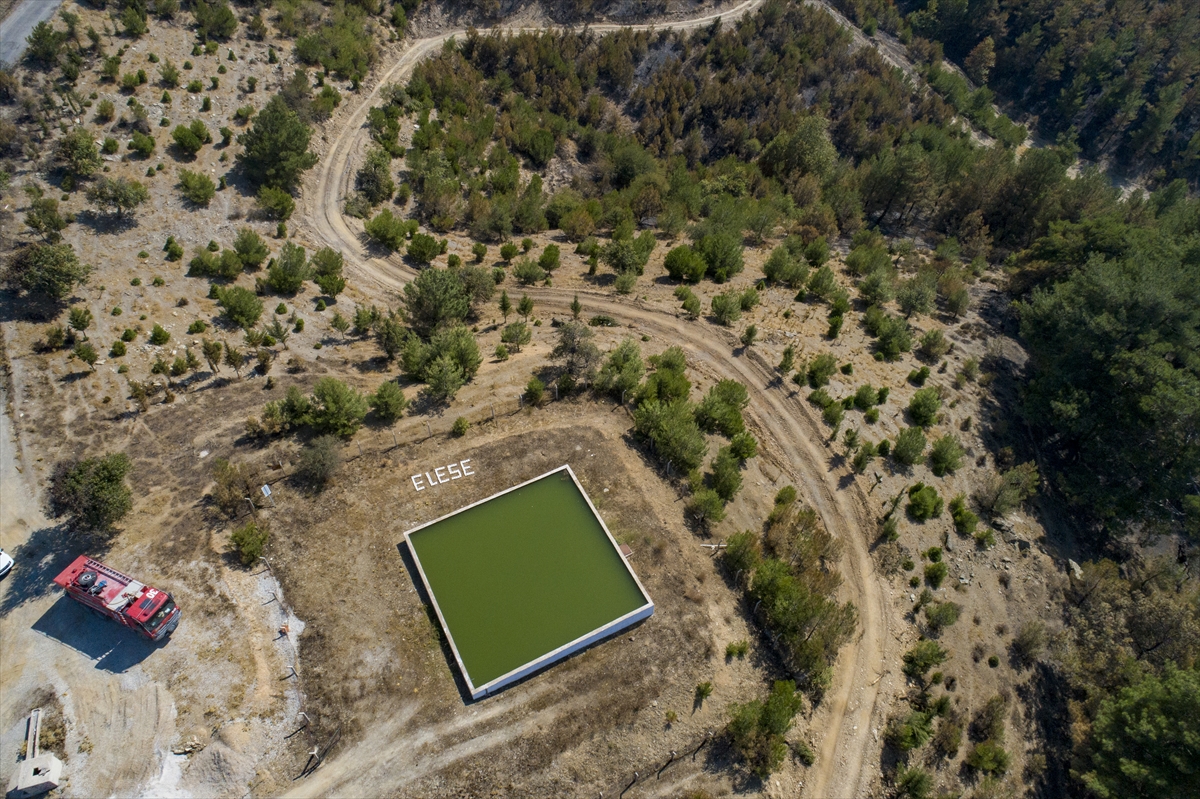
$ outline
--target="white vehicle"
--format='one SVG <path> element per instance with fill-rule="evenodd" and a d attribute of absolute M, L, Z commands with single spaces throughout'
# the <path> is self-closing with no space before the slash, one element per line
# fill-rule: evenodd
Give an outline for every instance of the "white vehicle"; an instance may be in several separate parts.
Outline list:
<path fill-rule="evenodd" d="M 4 577 L 12 569 L 14 562 L 13 558 L 0 549 L 0 578 Z"/>

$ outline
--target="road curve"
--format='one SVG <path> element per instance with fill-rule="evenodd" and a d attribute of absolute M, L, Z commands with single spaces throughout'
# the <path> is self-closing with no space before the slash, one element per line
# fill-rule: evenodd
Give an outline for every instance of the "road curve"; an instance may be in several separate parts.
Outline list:
<path fill-rule="evenodd" d="M 0 23 L 0 67 L 13 67 L 18 63 L 26 48 L 26 40 L 38 23 L 52 18 L 61 4 L 61 0 L 21 0 Z"/>
<path fill-rule="evenodd" d="M 861 796 L 860 783 L 871 738 L 872 721 L 879 693 L 887 631 L 886 603 L 867 547 L 876 527 L 864 493 L 856 480 L 841 489 L 837 475 L 829 471 L 825 428 L 798 394 L 781 384 L 773 367 L 753 350 L 738 358 L 730 356 L 735 343 L 728 331 L 667 313 L 646 309 L 601 293 L 579 292 L 586 307 L 672 340 L 688 342 L 693 367 L 714 377 L 737 379 L 749 388 L 748 420 L 764 444 L 764 453 L 775 453 L 784 471 L 803 489 L 829 529 L 846 541 L 845 583 L 859 611 L 860 633 L 839 654 L 831 690 L 826 694 L 827 720 L 814 767 L 806 780 L 804 795 L 817 798 Z M 319 166 L 305 181 L 303 215 L 307 233 L 317 246 L 330 246 L 342 252 L 350 272 L 359 278 L 358 285 L 373 284 L 385 292 L 397 292 L 417 274 L 398 259 L 373 257 L 341 214 L 342 199 L 351 192 L 353 153 L 366 144 L 365 122 L 369 108 L 376 103 L 381 86 L 404 79 L 421 59 L 436 51 L 446 40 L 467 33 L 462 30 L 414 41 L 389 68 L 381 72 L 372 91 L 361 96 L 356 107 L 331 121 L 328 146 Z M 676 23 L 634 26 L 594 25 L 589 28 L 600 33 L 622 29 L 684 29 L 704 26 L 719 18 L 734 18 L 756 9 L 764 0 L 747 0 L 730 10 Z M 575 291 L 538 287 L 528 291 L 540 305 L 565 314 Z M 513 32 L 535 29 L 502 26 L 494 30 Z"/>

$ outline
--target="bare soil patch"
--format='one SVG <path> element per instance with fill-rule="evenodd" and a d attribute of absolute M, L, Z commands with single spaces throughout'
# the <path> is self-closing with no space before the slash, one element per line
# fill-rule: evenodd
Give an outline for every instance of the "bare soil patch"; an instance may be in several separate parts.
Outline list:
<path fill-rule="evenodd" d="M 387 790 L 405 796 L 504 795 L 553 796 L 611 789 L 617 778 L 697 744 L 722 724 L 725 704 L 754 697 L 776 668 L 768 649 L 756 646 L 747 661 L 723 661 L 725 643 L 752 636 L 736 608 L 740 605 L 702 541 L 682 524 L 679 499 L 628 441 L 628 416 L 610 406 L 579 400 L 504 416 L 457 439 L 440 435 L 352 461 L 335 485 L 316 495 L 283 492 L 271 517 L 276 534 L 270 557 L 298 614 L 304 619 L 305 683 L 319 741 L 338 727 L 359 746 L 346 746 L 298 791 L 308 794 Z M 653 618 L 487 700 L 470 703 L 418 585 L 400 533 L 565 463 L 571 464 L 617 540 L 635 550 L 630 560 L 657 606 Z M 408 474 L 469 457 L 478 475 L 416 493 Z M 701 708 L 692 708 L 695 684 L 710 680 L 718 689 Z M 395 736 L 387 747 L 406 756 L 383 755 L 370 744 L 387 731 Z M 703 768 L 707 755 L 689 765 L 672 766 L 677 773 Z M 729 777 L 712 775 L 707 781 L 724 785 Z M 313 566 L 337 562 L 336 570 Z M 668 724 L 668 710 L 679 718 Z"/>

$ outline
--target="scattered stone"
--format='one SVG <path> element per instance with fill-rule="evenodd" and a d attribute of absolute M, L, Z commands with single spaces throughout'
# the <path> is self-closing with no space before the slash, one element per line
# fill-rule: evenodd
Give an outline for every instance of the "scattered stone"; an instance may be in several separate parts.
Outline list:
<path fill-rule="evenodd" d="M 1074 578 L 1081 581 L 1084 577 L 1081 566 L 1072 559 L 1068 559 L 1068 565 Z"/>
<path fill-rule="evenodd" d="M 191 755 L 204 749 L 204 744 L 198 741 L 197 737 L 192 737 L 188 742 L 172 747 L 172 753 L 178 755 Z"/>

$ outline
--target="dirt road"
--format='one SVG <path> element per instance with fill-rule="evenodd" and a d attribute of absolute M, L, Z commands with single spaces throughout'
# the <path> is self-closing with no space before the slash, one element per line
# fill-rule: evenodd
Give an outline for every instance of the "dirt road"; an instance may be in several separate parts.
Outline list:
<path fill-rule="evenodd" d="M 269 637 L 278 626 L 278 603 L 266 605 L 261 601 L 281 592 L 271 575 L 225 569 L 208 574 L 197 564 L 205 591 L 257 598 L 222 625 L 205 624 L 193 586 L 173 582 L 170 589 L 184 595 L 185 620 L 168 641 L 157 645 L 112 622 L 95 618 L 78 604 L 49 587 L 50 579 L 77 555 L 76 538 L 66 525 L 45 517 L 32 462 L 45 450 L 25 451 L 19 446 L 7 401 L 10 387 L 0 380 L 0 488 L 0 546 L 17 557 L 13 570 L 0 584 L 0 784 L 7 784 L 24 736 L 24 718 L 33 706 L 60 709 L 65 723 L 63 796 L 143 796 L 151 797 L 241 795 L 264 754 L 292 723 L 299 701 L 294 688 L 281 693 L 275 675 L 296 664 L 292 642 Z M 188 711 L 204 700 L 227 707 L 229 716 L 215 716 L 219 731 L 188 724 Z M 249 669 L 219 652 L 223 636 L 235 637 L 248 654 Z M 189 758 L 171 754 L 172 747 L 188 737 L 200 738 L 205 750 Z M 214 699 L 220 688 L 246 679 L 245 687 L 230 700 Z M 134 562 L 127 549 L 116 555 L 116 563 Z M 18 421 L 23 417 L 20 408 L 34 406 L 14 401 Z"/>
<path fill-rule="evenodd" d="M 14 66 L 24 53 L 26 46 L 26 39 L 38 23 L 52 18 L 61 4 L 61 0 L 22 0 L 0 22 L 0 66 Z"/>
<path fill-rule="evenodd" d="M 820 513 L 825 524 L 845 540 L 848 596 L 859 608 L 861 632 L 839 655 L 834 681 L 813 728 L 823 730 L 816 764 L 804 789 L 807 797 L 858 796 L 872 743 L 872 727 L 879 729 L 882 720 L 874 718 L 883 675 L 887 623 L 884 602 L 868 549 L 875 526 L 858 481 L 841 479 L 827 467 L 832 452 L 823 444 L 825 429 L 796 394 L 780 383 L 774 369 L 754 352 L 736 359 L 730 356 L 734 341 L 726 331 L 708 325 L 685 322 L 673 315 L 635 307 L 629 301 L 615 302 L 611 296 L 594 292 L 580 297 L 588 308 L 608 315 L 622 323 L 631 323 L 663 340 L 685 342 L 695 368 L 717 377 L 738 379 L 750 389 L 749 419 L 764 448 L 794 480 Z M 405 79 L 420 60 L 435 51 L 449 38 L 466 34 L 463 30 L 415 41 L 378 79 L 373 90 L 334 123 L 338 128 L 304 192 L 305 229 L 318 246 L 331 246 L 342 252 L 361 289 L 372 283 L 381 294 L 398 291 L 416 274 L 397 258 L 373 258 L 341 214 L 342 202 L 352 188 L 354 155 L 368 143 L 363 124 L 383 85 Z M 718 18 L 733 19 L 758 7 L 762 0 L 749 0 L 734 8 L 685 22 L 647 26 L 596 25 L 590 29 L 599 32 L 627 27 L 696 28 Z M 572 296 L 553 289 L 529 289 L 538 305 L 566 313 Z M 330 786 L 323 780 L 306 787 L 305 792 L 318 785 Z M 332 764 L 331 772 L 343 771 Z"/>

